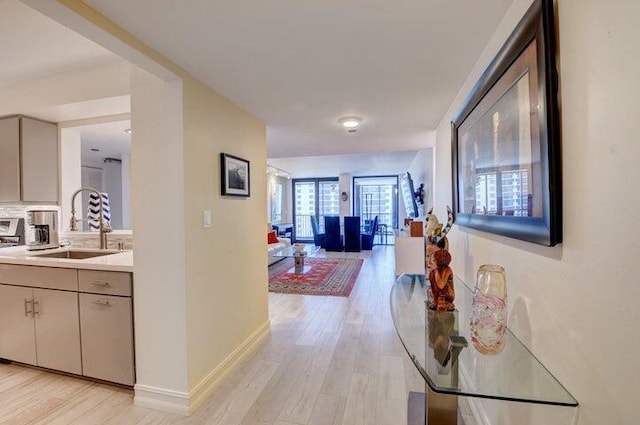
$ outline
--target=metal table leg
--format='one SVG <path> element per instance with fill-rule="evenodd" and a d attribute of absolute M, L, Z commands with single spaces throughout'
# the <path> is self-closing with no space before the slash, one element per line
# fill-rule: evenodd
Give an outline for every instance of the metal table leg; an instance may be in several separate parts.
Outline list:
<path fill-rule="evenodd" d="M 426 384 L 426 393 L 410 392 L 408 399 L 408 425 L 458 425 L 458 396 L 454 395 L 444 394 L 433 392 Z"/>

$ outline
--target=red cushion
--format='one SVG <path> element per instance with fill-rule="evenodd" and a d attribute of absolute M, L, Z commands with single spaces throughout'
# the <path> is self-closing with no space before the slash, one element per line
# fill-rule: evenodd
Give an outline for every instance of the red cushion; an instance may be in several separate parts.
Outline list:
<path fill-rule="evenodd" d="M 268 244 L 277 243 L 280 241 L 277 238 L 275 231 L 270 231 L 267 236 L 267 240 Z"/>

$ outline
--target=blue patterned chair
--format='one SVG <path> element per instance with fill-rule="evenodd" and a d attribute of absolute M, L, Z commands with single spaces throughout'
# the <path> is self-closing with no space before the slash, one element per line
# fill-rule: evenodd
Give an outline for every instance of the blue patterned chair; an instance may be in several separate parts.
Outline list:
<path fill-rule="evenodd" d="M 361 250 L 372 250 L 373 246 L 373 242 L 377 231 L 378 225 L 378 216 L 375 216 L 373 223 L 370 228 L 366 231 L 362 233 L 361 238 Z"/>
<path fill-rule="evenodd" d="M 342 251 L 344 247 L 343 244 L 343 239 L 340 230 L 340 216 L 324 216 L 325 224 L 325 251 Z"/>
<path fill-rule="evenodd" d="M 323 248 L 325 247 L 325 235 L 324 233 L 320 233 L 319 228 L 318 222 L 315 216 L 311 216 L 310 219 L 311 219 L 311 223 L 314 239 L 314 244 Z"/>

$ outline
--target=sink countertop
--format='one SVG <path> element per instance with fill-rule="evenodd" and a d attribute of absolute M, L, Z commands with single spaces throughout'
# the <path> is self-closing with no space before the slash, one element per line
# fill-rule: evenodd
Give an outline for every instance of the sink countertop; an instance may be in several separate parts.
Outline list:
<path fill-rule="evenodd" d="M 38 254 L 51 253 L 75 248 L 69 246 L 62 248 L 32 251 L 28 251 L 25 246 L 19 246 L 15 247 L 10 247 L 0 248 L 0 264 L 11 264 L 37 266 L 67 268 L 112 271 L 133 272 L 133 251 L 127 250 L 113 254 L 84 259 L 49 258 L 36 256 Z M 100 251 L 97 249 L 88 249 L 82 248 L 83 251 Z"/>

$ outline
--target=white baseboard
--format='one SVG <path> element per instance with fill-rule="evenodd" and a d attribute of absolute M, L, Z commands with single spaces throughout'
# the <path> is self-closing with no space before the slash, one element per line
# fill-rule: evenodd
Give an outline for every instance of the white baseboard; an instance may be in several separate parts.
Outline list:
<path fill-rule="evenodd" d="M 189 393 L 190 404 L 189 408 L 190 412 L 195 411 L 198 407 L 204 403 L 214 390 L 217 383 L 227 374 L 233 370 L 235 366 L 256 348 L 261 341 L 270 333 L 270 323 L 268 319 L 214 369 L 197 385 Z"/>
<path fill-rule="evenodd" d="M 162 388 L 136 384 L 134 387 L 134 404 L 138 406 L 184 415 L 189 415 L 189 393 L 170 390 Z"/>
<path fill-rule="evenodd" d="M 270 322 L 266 321 L 216 367 L 195 387 L 188 393 L 137 384 L 134 387 L 134 404 L 140 406 L 183 415 L 189 415 L 202 405 L 215 389 L 216 384 L 242 360 L 255 349 L 258 345 L 270 332 Z"/>

